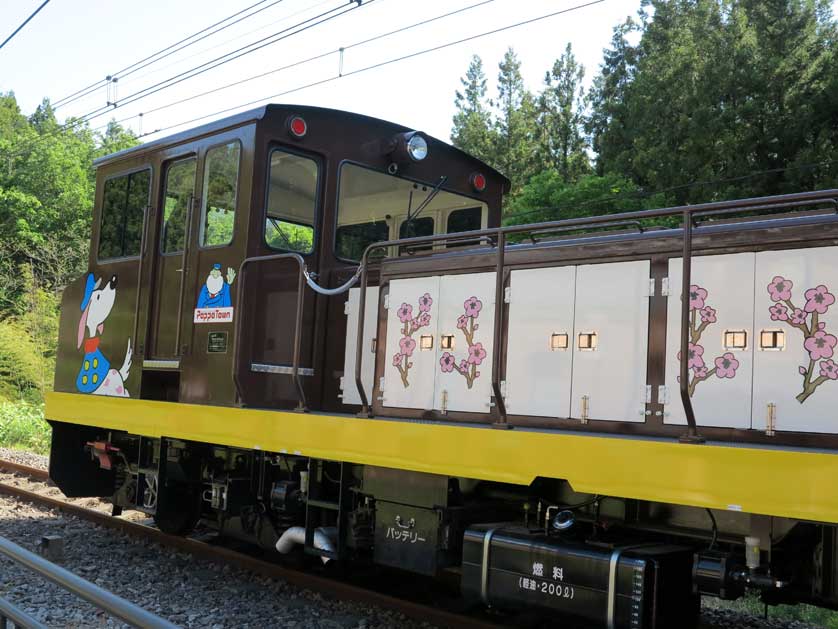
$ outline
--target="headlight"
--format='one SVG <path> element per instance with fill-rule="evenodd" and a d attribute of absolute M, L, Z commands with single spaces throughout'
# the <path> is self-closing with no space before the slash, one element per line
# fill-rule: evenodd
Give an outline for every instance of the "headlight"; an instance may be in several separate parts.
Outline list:
<path fill-rule="evenodd" d="M 420 161 L 426 158 L 428 153 L 428 145 L 426 139 L 422 136 L 418 134 L 414 134 L 408 141 L 406 147 L 409 157 L 414 161 Z"/>

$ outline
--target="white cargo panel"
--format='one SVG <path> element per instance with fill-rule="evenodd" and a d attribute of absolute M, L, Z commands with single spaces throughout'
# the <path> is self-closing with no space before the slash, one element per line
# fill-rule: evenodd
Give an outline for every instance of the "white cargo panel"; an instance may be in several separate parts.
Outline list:
<path fill-rule="evenodd" d="M 838 329 L 838 247 L 756 253 L 755 310 L 756 341 L 754 375 L 753 429 L 766 430 L 772 422 L 775 430 L 832 433 L 838 432 Z"/>
<path fill-rule="evenodd" d="M 648 334 L 650 261 L 629 262 L 579 266 L 576 273 L 575 329 L 573 342 L 572 417 L 600 420 L 643 422 L 645 417 Z"/>
<path fill-rule="evenodd" d="M 384 379 L 382 397 L 383 405 L 389 407 L 429 410 L 434 409 L 434 394 L 435 372 L 438 367 L 436 352 L 437 341 L 439 277 L 427 277 L 391 281 L 388 299 L 386 349 L 384 357 Z M 421 301 L 427 296 L 430 300 L 430 306 Z"/>
<path fill-rule="evenodd" d="M 574 339 L 574 308 L 576 267 L 568 267 L 516 270 L 511 272 L 509 299 L 505 398 L 507 411 L 511 414 L 562 418 L 570 416 L 571 385 Z"/>
<path fill-rule="evenodd" d="M 755 258 L 753 252 L 714 256 L 701 256 L 692 258 L 691 285 L 697 288 L 690 293 L 691 305 L 690 319 L 692 351 L 690 377 L 691 397 L 697 425 L 750 429 L 754 336 L 753 330 L 754 308 L 752 294 Z M 666 358 L 665 423 L 686 425 L 686 417 L 680 395 L 679 370 L 681 323 L 682 258 L 669 260 Z"/>
<path fill-rule="evenodd" d="M 494 319 L 496 280 L 496 273 L 481 273 L 445 276 L 440 279 L 438 334 L 436 341 L 436 378 L 435 409 L 442 411 L 454 411 L 487 413 L 491 410 Z"/>
<path fill-rule="evenodd" d="M 355 371 L 358 315 L 360 295 L 360 288 L 352 288 L 349 292 L 348 300 L 345 306 L 345 311 L 347 315 L 347 323 L 344 368 L 344 374 L 341 380 L 342 398 L 344 404 L 362 404 L 355 380 Z M 368 401 L 372 403 L 375 366 L 376 344 L 379 302 L 379 287 L 368 287 L 366 291 L 364 326 L 364 335 L 362 345 L 362 380 Z"/>

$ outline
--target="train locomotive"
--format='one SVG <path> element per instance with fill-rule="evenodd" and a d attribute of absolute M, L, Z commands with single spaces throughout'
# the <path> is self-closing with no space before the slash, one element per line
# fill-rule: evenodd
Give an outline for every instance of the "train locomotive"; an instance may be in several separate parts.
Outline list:
<path fill-rule="evenodd" d="M 466 600 L 501 609 L 538 609 L 609 627 L 688 627 L 697 617 L 701 595 L 732 599 L 754 590 L 769 604 L 804 602 L 838 608 L 838 360 L 835 356 L 838 321 L 838 191 L 831 190 L 503 227 L 500 208 L 510 182 L 488 165 L 425 133 L 357 114 L 307 106 L 269 105 L 99 159 L 88 273 L 64 289 L 55 380 L 45 411 L 52 428 L 50 476 L 66 495 L 111 499 L 115 515 L 127 508 L 147 512 L 166 533 L 186 534 L 199 523 L 274 551 L 342 562 L 364 562 L 431 577 L 455 575 Z"/>

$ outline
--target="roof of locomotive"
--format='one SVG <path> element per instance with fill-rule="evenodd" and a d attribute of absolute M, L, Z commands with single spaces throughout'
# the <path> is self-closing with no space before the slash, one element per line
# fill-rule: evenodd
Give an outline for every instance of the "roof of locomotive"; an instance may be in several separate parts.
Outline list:
<path fill-rule="evenodd" d="M 307 112 L 352 118 L 358 123 L 365 124 L 374 123 L 379 124 L 384 123 L 392 127 L 393 133 L 416 131 L 402 125 L 362 114 L 335 109 L 293 104 L 270 104 L 213 121 L 206 124 L 95 159 L 93 165 L 97 167 L 131 157 L 158 150 L 204 136 L 211 135 L 230 129 L 278 115 L 286 116 L 290 113 L 303 113 Z M 484 162 L 448 143 L 423 132 L 430 141 L 479 164 L 482 169 L 503 180 L 505 189 L 509 189 L 509 180 L 501 173 Z"/>

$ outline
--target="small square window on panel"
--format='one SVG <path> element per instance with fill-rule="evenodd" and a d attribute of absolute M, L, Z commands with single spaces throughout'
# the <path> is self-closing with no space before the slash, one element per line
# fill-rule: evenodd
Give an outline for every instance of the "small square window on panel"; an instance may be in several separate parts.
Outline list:
<path fill-rule="evenodd" d="M 454 350 L 454 335 L 441 335 L 440 341 L 440 345 L 441 349 L 446 350 Z"/>
<path fill-rule="evenodd" d="M 420 335 L 420 341 L 419 346 L 421 351 L 428 351 L 433 349 L 434 343 L 434 337 L 431 335 Z"/>
<path fill-rule="evenodd" d="M 551 351 L 567 350 L 569 346 L 569 338 L 567 333 L 554 333 L 550 336 L 549 347 Z"/>
<path fill-rule="evenodd" d="M 728 350 L 743 350 L 747 348 L 748 336 L 747 331 L 743 330 L 726 330 L 724 333 L 723 342 L 724 348 Z"/>
<path fill-rule="evenodd" d="M 582 351 L 594 351 L 597 346 L 597 334 L 594 332 L 589 332 L 587 333 L 580 333 L 578 336 L 578 349 Z"/>
<path fill-rule="evenodd" d="M 785 331 L 781 330 L 764 330 L 760 332 L 760 349 L 764 351 L 782 351 L 785 347 Z"/>

